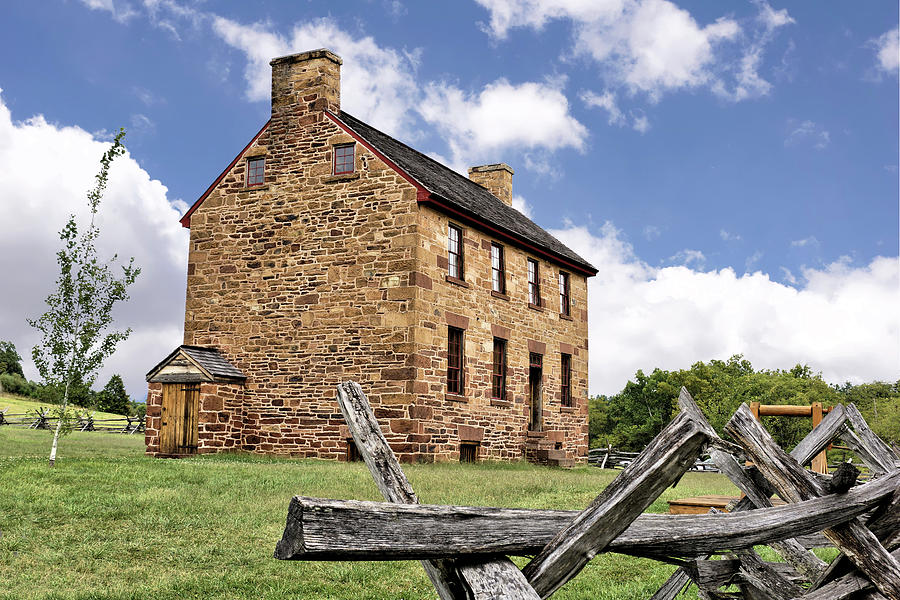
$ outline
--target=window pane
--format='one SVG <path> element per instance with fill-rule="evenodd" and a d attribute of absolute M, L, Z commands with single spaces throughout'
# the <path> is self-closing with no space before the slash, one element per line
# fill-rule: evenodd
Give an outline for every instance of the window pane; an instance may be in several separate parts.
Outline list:
<path fill-rule="evenodd" d="M 503 247 L 497 244 L 491 244 L 491 251 L 492 273 L 492 290 L 499 293 L 505 293 L 505 277 L 503 255 Z"/>
<path fill-rule="evenodd" d="M 447 383 L 447 393 L 463 395 L 463 332 L 459 329 L 448 327 L 448 360 Z"/>
<path fill-rule="evenodd" d="M 354 163 L 355 145 L 348 145 L 344 146 L 336 146 L 334 150 L 335 154 L 334 169 L 334 174 L 349 173 L 354 172 Z"/>
<path fill-rule="evenodd" d="M 572 406 L 571 389 L 571 356 L 567 354 L 561 354 L 561 406 Z"/>
<path fill-rule="evenodd" d="M 448 225 L 448 257 L 449 275 L 458 279 L 463 279 L 463 265 L 462 242 L 462 231 L 457 227 L 453 225 Z"/>
<path fill-rule="evenodd" d="M 539 274 L 537 262 L 531 259 L 528 259 L 528 281 L 529 303 L 539 307 L 540 304 L 540 297 Z"/>
<path fill-rule="evenodd" d="M 264 183 L 264 158 L 255 158 L 248 161 L 248 169 L 247 184 L 248 186 L 261 185 Z"/>
<path fill-rule="evenodd" d="M 506 341 L 495 337 L 494 342 L 493 358 L 492 381 L 492 398 L 500 399 L 504 399 L 506 395 Z"/>
<path fill-rule="evenodd" d="M 559 275 L 560 314 L 567 315 L 567 317 L 570 313 L 569 286 L 569 277 L 568 273 L 560 272 Z"/>

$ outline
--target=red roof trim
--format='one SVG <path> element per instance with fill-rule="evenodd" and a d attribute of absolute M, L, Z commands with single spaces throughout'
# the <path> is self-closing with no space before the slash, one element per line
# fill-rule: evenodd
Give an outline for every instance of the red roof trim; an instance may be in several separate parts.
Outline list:
<path fill-rule="evenodd" d="M 595 276 L 598 271 L 587 269 L 562 257 L 531 244 L 521 237 L 503 231 L 478 218 L 454 208 L 432 195 L 425 198 L 419 198 L 418 202 L 422 204 L 431 204 L 443 211 L 451 213 L 463 220 L 476 225 L 491 232 L 498 237 L 519 245 L 544 258 L 567 267 L 573 271 L 588 276 Z"/>
<path fill-rule="evenodd" d="M 342 129 L 364 146 L 398 174 L 414 186 L 417 190 L 417 199 L 424 195 L 427 196 L 431 194 L 422 185 L 395 163 L 375 148 L 366 140 L 346 124 L 336 115 L 329 111 L 325 111 L 326 116 L 333 121 Z"/>
<path fill-rule="evenodd" d="M 267 121 L 251 140 L 217 178 L 188 210 L 180 221 L 183 227 L 190 228 L 190 217 L 226 175 L 235 165 L 250 147 L 260 136 L 266 129 L 271 121 Z"/>
<path fill-rule="evenodd" d="M 554 254 L 532 245 L 519 236 L 501 231 L 483 220 L 455 209 L 440 200 L 400 167 L 375 148 L 368 142 L 331 112 L 326 111 L 325 114 L 355 139 L 362 144 L 417 189 L 417 202 L 421 204 L 431 204 L 446 212 L 452 213 L 467 221 L 493 233 L 500 238 L 510 241 L 526 248 L 538 255 L 567 267 L 576 272 L 589 276 L 596 276 L 597 270 L 589 270 Z"/>

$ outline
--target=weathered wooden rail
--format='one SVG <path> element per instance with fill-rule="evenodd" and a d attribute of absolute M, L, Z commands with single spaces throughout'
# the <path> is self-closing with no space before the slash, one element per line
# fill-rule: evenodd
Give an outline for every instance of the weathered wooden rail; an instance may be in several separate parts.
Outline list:
<path fill-rule="evenodd" d="M 143 433 L 145 425 L 145 419 L 138 416 L 124 416 L 117 418 L 108 418 L 98 419 L 93 417 L 93 413 L 89 414 L 85 413 L 73 421 L 73 428 L 79 431 L 90 431 L 127 434 Z M 51 414 L 49 409 L 42 407 L 31 411 L 20 413 L 10 413 L 5 410 L 0 412 L 0 426 L 9 426 L 26 427 L 32 429 L 54 429 L 58 419 Z"/>
<path fill-rule="evenodd" d="M 900 456 L 872 433 L 854 405 L 834 407 L 789 455 L 778 447 L 746 406 L 739 408 L 725 429 L 738 445 L 720 439 L 684 388 L 679 398 L 680 413 L 584 511 L 566 511 L 421 505 L 383 436 L 362 389 L 353 382 L 338 387 L 338 401 L 354 441 L 388 503 L 294 497 L 290 502 L 284 535 L 276 547 L 275 558 L 293 560 L 421 560 L 441 599 L 546 599 L 574 576 L 599 552 L 615 552 L 660 560 L 680 567 L 651 600 L 672 600 L 688 585 L 696 585 L 701 599 L 742 598 L 751 600 L 900 599 Z M 701 515 L 642 514 L 666 487 L 675 484 L 703 453 L 746 494 L 730 512 Z M 847 463 L 830 476 L 815 475 L 802 468 L 837 438 L 849 445 L 872 472 L 872 479 L 860 485 L 857 470 Z M 822 532 L 842 552 L 829 566 L 818 559 L 800 541 Z M 752 548 L 769 543 L 786 562 L 765 563 Z M 521 570 L 508 560 L 509 555 L 535 557 Z M 771 497 L 776 492 L 787 504 L 772 507 Z M 744 466 L 744 456 L 752 458 L 753 466 Z M 735 585 L 739 592 L 722 590 Z"/>

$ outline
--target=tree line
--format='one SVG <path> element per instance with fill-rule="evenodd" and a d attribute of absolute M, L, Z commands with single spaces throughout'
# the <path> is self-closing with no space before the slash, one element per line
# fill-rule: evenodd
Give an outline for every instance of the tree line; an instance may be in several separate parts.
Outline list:
<path fill-rule="evenodd" d="M 819 401 L 826 407 L 853 402 L 869 423 L 874 432 L 890 443 L 900 443 L 900 381 L 833 385 L 826 382 L 806 365 L 797 365 L 787 370 L 755 370 L 749 361 L 738 354 L 724 361 L 697 362 L 688 369 L 669 371 L 657 368 L 648 375 L 639 369 L 620 392 L 611 396 L 595 396 L 589 400 L 590 438 L 591 448 L 610 445 L 626 451 L 638 451 L 644 448 L 678 412 L 677 399 L 680 387 L 686 387 L 718 433 L 724 437 L 723 427 L 741 403 L 809 405 Z M 791 450 L 811 429 L 811 418 L 783 417 L 762 417 L 764 425 L 782 447 Z"/>
<path fill-rule="evenodd" d="M 39 383 L 26 379 L 21 364 L 22 359 L 13 343 L 8 341 L 0 341 L 0 391 L 8 394 L 16 395 L 59 405 L 63 392 L 60 385 L 49 383 Z M 145 409 L 145 404 L 131 401 L 126 391 L 122 377 L 118 374 L 113 374 L 102 390 L 96 391 L 79 379 L 70 386 L 69 397 L 72 404 L 78 407 L 116 414 L 143 416 Z"/>

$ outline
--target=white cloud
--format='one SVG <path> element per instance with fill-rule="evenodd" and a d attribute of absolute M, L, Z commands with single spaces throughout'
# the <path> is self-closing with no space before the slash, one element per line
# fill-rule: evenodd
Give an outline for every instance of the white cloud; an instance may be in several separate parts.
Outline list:
<path fill-rule="evenodd" d="M 506 150 L 525 151 L 535 149 L 552 151 L 564 148 L 584 149 L 589 131 L 570 114 L 568 101 L 556 82 L 513 84 L 502 78 L 488 85 L 478 93 L 470 94 L 450 84 L 431 84 L 426 87 L 424 99 L 417 108 L 422 117 L 442 134 L 449 144 L 453 168 L 461 169 L 467 164 L 494 157 Z"/>
<path fill-rule="evenodd" d="M 44 298 L 53 290 L 58 271 L 54 255 L 59 247 L 58 231 L 73 212 L 84 226 L 87 210 L 84 198 L 99 167 L 99 158 L 109 144 L 80 128 L 49 124 L 41 115 L 16 123 L 0 96 L 0 160 L 6 167 L 0 171 L 4 222 L 17 225 L 5 228 L 0 240 L 0 270 L 4 275 L 4 289 L 16 291 L 0 295 L 0 337 L 14 342 L 23 358 L 27 376 L 36 380 L 38 376 L 30 361 L 30 349 L 40 339 L 24 320 L 28 317 L 36 317 L 45 310 Z M 133 257 L 142 271 L 131 291 L 131 300 L 117 310 L 116 326 L 134 328 L 132 336 L 120 346 L 97 379 L 101 387 L 113 372 L 122 374 L 130 394 L 142 399 L 147 392 L 143 374 L 182 341 L 187 234 L 177 221 L 187 205 L 167 200 L 166 188 L 142 169 L 128 154 L 113 162 L 108 189 L 99 211 L 101 234 L 98 244 L 101 257 Z"/>
<path fill-rule="evenodd" d="M 772 87 L 759 73 L 765 49 L 772 41 L 776 30 L 794 22 L 786 10 L 774 10 L 763 0 L 755 1 L 759 11 L 755 18 L 743 18 L 743 26 L 734 18 L 722 17 L 705 25 L 699 24 L 690 13 L 667 0 L 477 0 L 491 15 L 486 30 L 496 39 L 504 39 L 512 28 L 527 27 L 539 30 L 551 20 L 567 20 L 571 22 L 574 42 L 571 53 L 593 59 L 608 84 L 626 87 L 631 93 L 642 92 L 652 101 L 658 101 L 665 93 L 707 86 L 716 94 L 735 102 L 766 95 Z"/>
<path fill-rule="evenodd" d="M 720 229 L 720 238 L 724 241 L 742 241 L 742 236 L 738 234 L 731 233 L 723 229 Z"/>
<path fill-rule="evenodd" d="M 760 8 L 758 19 L 764 24 L 766 28 L 772 30 L 796 22 L 788 13 L 787 9 L 777 10 L 772 9 L 770 5 L 763 0 L 758 0 L 754 3 Z"/>
<path fill-rule="evenodd" d="M 668 258 L 669 262 L 682 264 L 686 266 L 692 263 L 696 264 L 698 267 L 702 268 L 705 263 L 706 258 L 702 251 L 691 249 L 685 249 Z"/>
<path fill-rule="evenodd" d="M 93 10 L 100 10 L 109 12 L 116 21 L 123 23 L 132 17 L 136 16 L 137 13 L 130 4 L 123 2 L 114 2 L 114 0 L 80 0 L 84 5 Z"/>
<path fill-rule="evenodd" d="M 528 218 L 532 218 L 532 206 L 527 202 L 525 198 L 519 195 L 514 195 L 512 199 L 512 207 L 520 212 Z"/>
<path fill-rule="evenodd" d="M 830 143 L 830 133 L 821 126 L 809 119 L 798 124 L 790 125 L 792 128 L 784 142 L 785 147 L 804 145 L 809 145 L 818 150 L 825 149 Z"/>
<path fill-rule="evenodd" d="M 884 380 L 896 381 L 900 376 L 897 358 L 900 351 L 900 258 L 876 257 L 869 265 L 854 267 L 842 260 L 822 269 L 804 269 L 802 276 L 804 283 L 798 288 L 773 281 L 767 274 L 758 272 L 738 277 L 731 268 L 702 272 L 681 265 L 654 269 L 639 259 L 614 226 L 608 223 L 595 235 L 585 227 L 574 226 L 550 232 L 600 269 L 597 276 L 589 280 L 591 393 L 617 393 L 638 369 L 681 369 L 699 360 L 722 359 L 741 352 L 758 368 L 788 368 L 798 363 L 808 364 L 831 382 Z M 787 271 L 786 280 L 796 279 Z"/>
<path fill-rule="evenodd" d="M 522 156 L 529 167 L 549 176 L 556 175 L 550 160 L 551 153 L 562 148 L 584 149 L 588 130 L 570 114 L 568 101 L 562 90 L 566 78 L 514 84 L 502 78 L 477 91 L 467 92 L 447 82 L 418 82 L 415 75 L 422 49 L 403 51 L 379 45 L 371 36 L 349 33 L 328 17 L 295 23 L 289 33 L 284 34 L 271 22 L 243 23 L 170 0 L 143 0 L 147 16 L 154 25 L 178 33 L 172 22 L 185 21 L 194 27 L 207 26 L 225 43 L 241 52 L 247 61 L 244 71 L 247 100 L 261 102 L 270 100 L 271 72 L 269 62 L 273 57 L 325 47 L 342 57 L 341 108 L 393 135 L 413 142 L 422 135 L 420 117 L 436 128 L 444 137 L 449 147 L 450 167 L 462 172 L 472 164 L 501 160 L 500 153 L 506 151 Z M 384 4 L 398 16 L 406 9 L 401 2 L 394 1 Z M 150 104 L 155 99 L 143 90 L 134 91 L 143 102 Z M 228 66 L 215 62 L 215 69 L 227 78 Z M 88 2 L 104 2 L 110 6 L 112 0 L 84 0 Z"/>
<path fill-rule="evenodd" d="M 896 28 L 869 42 L 876 48 L 877 66 L 882 70 L 890 74 L 897 74 L 900 70 L 900 28 Z"/>
<path fill-rule="evenodd" d="M 140 113 L 131 115 L 130 120 L 131 128 L 128 130 L 133 133 L 144 135 L 148 135 L 155 132 L 155 123 L 150 118 L 145 115 Z"/>
<path fill-rule="evenodd" d="M 797 240 L 792 240 L 790 245 L 793 247 L 820 246 L 820 243 L 815 236 L 809 236 L 809 237 Z"/>
<path fill-rule="evenodd" d="M 615 19 L 622 11 L 625 0 L 475 0 L 490 12 L 490 23 L 486 29 L 490 34 L 499 39 L 505 38 L 509 30 L 516 27 L 529 27 L 539 30 L 550 20 L 565 18 L 585 22 Z"/>
<path fill-rule="evenodd" d="M 624 4 L 622 12 L 612 20 L 597 20 L 579 23 L 576 29 L 575 54 L 587 56 L 604 65 L 614 79 L 621 82 L 632 92 L 643 92 L 653 100 L 657 100 L 667 91 L 696 87 L 707 83 L 714 77 L 710 69 L 715 62 L 714 47 L 717 43 L 734 38 L 740 30 L 736 22 L 724 18 L 702 27 L 684 10 L 665 0 L 643 0 Z"/>
<path fill-rule="evenodd" d="M 624 115 L 617 105 L 614 92 L 606 91 L 599 95 L 591 91 L 584 91 L 580 96 L 581 100 L 588 106 L 592 108 L 603 108 L 608 114 L 608 123 L 611 125 L 624 125 L 626 120 Z"/>
<path fill-rule="evenodd" d="M 269 62 L 273 57 L 324 47 L 331 49 L 343 59 L 341 88 L 341 107 L 351 113 L 394 135 L 411 134 L 412 109 L 419 95 L 417 83 L 413 77 L 417 60 L 417 54 L 405 54 L 392 49 L 379 46 L 371 36 L 354 37 L 329 19 L 319 19 L 295 25 L 289 38 L 273 32 L 271 25 L 258 23 L 246 25 L 215 15 L 212 19 L 213 31 L 228 44 L 244 53 L 248 61 L 245 71 L 248 99 L 255 101 L 270 100 L 271 72 Z"/>
<path fill-rule="evenodd" d="M 745 259 L 745 271 L 751 271 L 754 265 L 755 265 L 762 259 L 763 255 L 762 251 L 756 250 L 753 254 Z"/>
<path fill-rule="evenodd" d="M 633 123 L 632 128 L 642 134 L 646 133 L 650 129 L 650 125 L 649 120 L 645 115 L 641 115 L 637 116 L 633 116 Z"/>
<path fill-rule="evenodd" d="M 659 227 L 651 225 L 648 225 L 643 228 L 643 236 L 649 241 L 659 238 L 661 234 L 661 231 Z"/>

